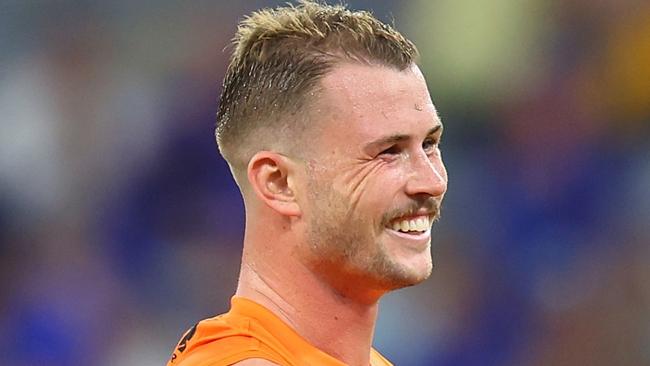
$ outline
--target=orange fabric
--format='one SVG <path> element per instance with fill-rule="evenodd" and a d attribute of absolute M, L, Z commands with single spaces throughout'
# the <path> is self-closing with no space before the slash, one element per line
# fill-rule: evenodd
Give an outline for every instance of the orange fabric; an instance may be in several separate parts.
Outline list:
<path fill-rule="evenodd" d="M 227 313 L 201 321 L 184 335 L 166 366 L 227 366 L 249 358 L 263 358 L 283 366 L 345 366 L 345 364 L 310 344 L 285 323 L 266 308 L 250 300 L 234 296 L 231 301 L 231 310 Z M 392 364 L 372 348 L 371 353 L 371 366 L 392 366 Z"/>

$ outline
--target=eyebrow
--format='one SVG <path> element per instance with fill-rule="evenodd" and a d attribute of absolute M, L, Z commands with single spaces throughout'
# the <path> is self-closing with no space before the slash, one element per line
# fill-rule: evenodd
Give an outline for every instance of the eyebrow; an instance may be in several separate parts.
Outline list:
<path fill-rule="evenodd" d="M 408 139 L 411 137 L 409 135 L 401 134 L 395 134 L 379 138 L 368 143 L 364 146 L 364 150 L 381 147 L 384 146 L 400 142 Z M 427 132 L 427 137 L 437 132 L 442 129 L 442 125 L 438 124 Z"/>

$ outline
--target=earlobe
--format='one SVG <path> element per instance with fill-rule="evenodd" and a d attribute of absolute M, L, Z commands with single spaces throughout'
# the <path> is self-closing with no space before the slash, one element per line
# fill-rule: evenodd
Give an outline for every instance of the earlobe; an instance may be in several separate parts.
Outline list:
<path fill-rule="evenodd" d="M 266 151 L 262 151 L 255 154 L 249 162 L 247 172 L 249 182 L 257 197 L 268 206 L 280 214 L 286 216 L 300 216 L 301 212 L 296 198 L 292 175 L 294 174 L 293 165 L 289 158 L 277 153 Z"/>

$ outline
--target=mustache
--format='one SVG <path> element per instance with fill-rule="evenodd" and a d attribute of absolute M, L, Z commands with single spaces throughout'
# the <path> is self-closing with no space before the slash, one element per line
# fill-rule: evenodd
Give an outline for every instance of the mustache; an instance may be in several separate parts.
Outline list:
<path fill-rule="evenodd" d="M 384 215 L 382 219 L 383 223 L 386 224 L 398 217 L 404 217 L 413 216 L 420 212 L 425 212 L 433 216 L 432 222 L 438 221 L 441 215 L 441 202 L 433 197 L 429 197 L 419 201 L 414 201 L 409 204 L 402 207 L 393 209 Z"/>

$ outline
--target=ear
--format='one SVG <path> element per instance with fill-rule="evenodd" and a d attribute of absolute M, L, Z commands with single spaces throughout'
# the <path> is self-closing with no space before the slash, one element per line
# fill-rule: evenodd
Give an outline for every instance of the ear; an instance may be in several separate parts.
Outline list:
<path fill-rule="evenodd" d="M 260 151 L 253 156 L 249 162 L 247 170 L 247 176 L 250 184 L 257 197 L 268 206 L 280 214 L 286 216 L 301 216 L 301 210 L 296 198 L 294 185 L 295 165 L 293 161 L 289 158 L 280 154 L 268 151 Z"/>

